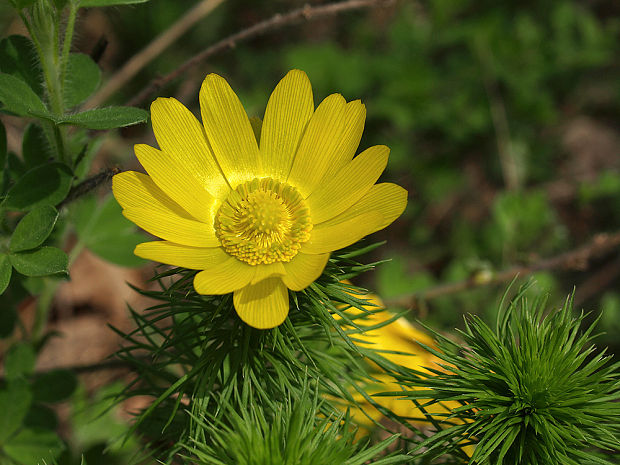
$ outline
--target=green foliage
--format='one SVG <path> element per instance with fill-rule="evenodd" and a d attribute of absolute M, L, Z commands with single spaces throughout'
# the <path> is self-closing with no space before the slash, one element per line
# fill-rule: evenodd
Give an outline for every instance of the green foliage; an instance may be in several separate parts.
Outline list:
<path fill-rule="evenodd" d="M 287 399 L 273 411 L 267 410 L 249 401 L 242 402 L 238 409 L 224 403 L 226 422 L 215 418 L 201 419 L 197 422 L 210 440 L 208 444 L 197 440 L 188 449 L 196 457 L 190 461 L 197 464 L 240 465 L 293 465 L 335 464 L 352 465 L 362 465 L 366 463 L 381 465 L 404 463 L 405 456 L 392 456 L 370 461 L 399 437 L 393 436 L 367 449 L 365 443 L 354 440 L 357 430 L 346 415 L 342 414 L 332 417 L 319 417 L 321 399 L 317 392 L 311 397 L 306 386 L 299 397 Z"/>
<path fill-rule="evenodd" d="M 534 249 L 541 254 L 549 253 L 563 243 L 563 230 L 558 224 L 551 207 L 543 192 L 506 192 L 497 196 L 492 207 L 492 220 L 485 231 L 489 252 L 494 254 L 498 261 L 504 261 L 513 262 L 516 253 Z"/>
<path fill-rule="evenodd" d="M 40 125 L 31 123 L 25 129 L 22 141 L 22 156 L 25 168 L 36 168 L 37 166 L 45 164 L 50 159 L 51 150 L 43 129 Z"/>
<path fill-rule="evenodd" d="M 96 91 L 99 86 L 101 79 L 101 72 L 97 64 L 87 55 L 80 53 L 71 53 L 69 57 L 65 79 L 64 88 L 64 104 L 66 108 L 72 108 L 86 100 L 92 94 Z M 116 127 L 112 125 L 110 128 Z"/>
<path fill-rule="evenodd" d="M 145 236 L 137 231 L 135 225 L 123 217 L 121 208 L 112 196 L 108 195 L 100 205 L 93 195 L 80 200 L 74 211 L 74 221 L 76 231 L 82 243 L 93 252 L 102 258 L 118 265 L 132 267 L 144 264 L 144 260 L 134 255 L 133 251 L 136 245 L 145 241 Z"/>
<path fill-rule="evenodd" d="M 0 40 L 0 72 L 8 74 L 23 81 L 39 96 L 43 95 L 42 80 L 42 75 L 34 45 L 30 39 L 24 36 L 18 35 L 12 35 L 8 37 Z"/>
<path fill-rule="evenodd" d="M 106 107 L 108 108 L 93 109 L 78 113 L 65 115 L 57 121 L 60 124 L 69 124 L 92 129 L 104 130 L 128 126 L 146 122 L 148 119 L 148 113 L 141 109 L 130 107 Z"/>
<path fill-rule="evenodd" d="M 432 374 L 401 376 L 402 385 L 417 389 L 384 395 L 404 396 L 414 401 L 425 398 L 424 407 L 439 402 L 455 401 L 462 405 L 440 419 L 433 420 L 439 431 L 422 442 L 417 449 L 425 455 L 440 455 L 454 448 L 461 442 L 476 444 L 470 463 L 493 464 L 560 464 L 575 465 L 585 463 L 612 464 L 598 450 L 616 452 L 620 450 L 620 403 L 620 363 L 612 363 L 604 351 L 598 354 L 592 344 L 594 324 L 580 331 L 585 315 L 574 319 L 570 297 L 561 309 L 546 312 L 545 298 L 536 298 L 532 303 L 526 299 L 524 287 L 505 309 L 501 306 L 496 329 L 492 329 L 476 315 L 466 319 L 466 329 L 458 332 L 464 343 L 456 342 L 435 332 L 437 350 L 430 349 L 441 361 L 439 368 L 428 367 Z"/>
<path fill-rule="evenodd" d="M 2 294 L 8 286 L 11 278 L 12 272 L 12 267 L 9 259 L 6 254 L 0 254 L 0 294 Z M 5 325 L 0 325 L 1 328 Z"/>
<path fill-rule="evenodd" d="M 123 443 L 118 439 L 126 432 L 127 426 L 123 418 L 122 406 L 117 406 L 115 400 L 122 389 L 120 382 L 116 382 L 105 385 L 90 394 L 81 384 L 70 399 L 70 420 L 74 430 L 71 440 L 70 448 L 58 459 L 58 465 L 75 465 L 86 462 L 90 465 L 124 465 L 141 462 L 135 453 L 143 448 L 136 438 L 129 438 Z"/>
<path fill-rule="evenodd" d="M 383 290 L 381 297 L 387 299 L 408 295 L 414 292 L 430 287 L 434 281 L 432 276 L 427 273 L 420 271 L 410 274 L 406 268 L 408 257 L 396 256 L 377 268 L 377 285 Z"/>
<path fill-rule="evenodd" d="M 52 116 L 47 109 L 44 103 L 28 85 L 20 79 L 9 74 L 4 73 L 0 73 L 0 100 L 4 105 L 2 110 L 11 112 L 20 116 L 33 116 L 42 118 L 48 120 L 53 120 Z"/>
<path fill-rule="evenodd" d="M 0 441 L 2 444 L 18 430 L 27 414 L 31 401 L 32 396 L 28 389 L 24 389 L 23 383 L 19 381 L 18 382 L 10 383 L 5 387 L 0 390 L 0 404 L 3 414 L 0 418 Z"/>
<path fill-rule="evenodd" d="M 32 389 L 34 399 L 39 402 L 48 403 L 61 402 L 68 399 L 75 391 L 77 387 L 77 379 L 71 371 L 62 369 L 55 370 L 36 375 L 33 380 Z"/>
<path fill-rule="evenodd" d="M 144 3 L 150 0 L 80 0 L 80 7 L 105 7 L 109 6 L 122 5 Z"/>
<path fill-rule="evenodd" d="M 52 463 L 66 447 L 55 431 L 58 423 L 56 413 L 44 404 L 62 401 L 70 397 L 73 393 L 77 384 L 77 380 L 74 374 L 65 370 L 60 370 L 34 375 L 33 372 L 36 359 L 36 354 L 32 345 L 21 343 L 13 346 L 6 355 L 3 381 L 0 387 L 0 409 L 3 413 L 0 417 L 0 462 L 10 464 L 23 464 Z"/>
<path fill-rule="evenodd" d="M 24 428 L 12 438 L 4 447 L 4 453 L 18 463 L 39 463 L 50 462 L 64 449 L 64 445 L 56 433 L 48 430 L 35 428 Z"/>
<path fill-rule="evenodd" d="M 11 348 L 7 353 L 4 368 L 5 378 L 10 381 L 16 379 L 30 375 L 34 369 L 36 358 L 34 350 L 29 344 L 23 343 L 19 343 L 12 346 Z"/>
<path fill-rule="evenodd" d="M 245 405 L 262 406 L 266 416 L 286 411 L 282 404 L 285 399 L 302 399 L 307 389 L 318 392 L 326 400 L 317 405 L 318 412 L 327 419 L 340 414 L 345 405 L 357 405 L 352 395 L 369 377 L 365 360 L 371 360 L 388 371 L 399 368 L 371 350 L 357 347 L 350 338 L 364 330 L 363 320 L 368 311 L 351 315 L 347 310 L 354 307 L 364 309 L 363 290 L 340 282 L 370 268 L 355 261 L 355 257 L 363 250 L 351 249 L 334 254 L 323 277 L 305 291 L 291 294 L 291 309 L 288 320 L 279 327 L 265 331 L 249 327 L 236 316 L 232 306 L 232 296 L 201 296 L 191 287 L 195 271 L 175 269 L 156 276 L 161 291 L 139 291 L 144 295 L 160 302 L 143 313 L 131 310 L 137 329 L 129 333 L 121 333 L 127 342 L 117 355 L 133 365 L 139 376 L 126 392 L 127 396 L 146 394 L 155 398 L 154 402 L 138 416 L 133 428 L 155 442 L 168 441 L 175 445 L 153 451 L 159 459 L 168 462 L 186 445 L 197 448 L 199 442 L 217 450 L 218 445 L 205 438 L 204 423 L 217 424 L 216 429 L 228 428 L 235 430 L 233 417 L 227 417 L 226 411 L 242 411 Z M 351 324 L 351 328 L 345 333 L 332 314 Z M 167 284 L 167 277 L 176 273 L 180 274 L 174 282 Z M 190 400 L 186 412 L 180 400 L 184 398 Z M 223 410 L 223 404 L 231 407 Z"/>
<path fill-rule="evenodd" d="M 0 120 L 0 167 L 2 168 L 2 172 L 4 175 L 6 165 L 7 157 L 7 149 L 6 130 L 3 123 Z M 4 178 L 0 182 L 4 183 Z"/>
<path fill-rule="evenodd" d="M 58 205 L 67 196 L 72 184 L 73 176 L 69 167 L 63 163 L 55 162 L 39 166 L 28 171 L 22 176 L 17 181 L 8 192 L 3 206 L 8 209 L 27 211 L 37 207 L 45 205 L 52 206 Z"/>
<path fill-rule="evenodd" d="M 68 272 L 68 259 L 66 254 L 59 248 L 49 246 L 45 246 L 36 249 L 22 252 L 13 253 L 8 256 L 15 270 L 24 275 L 33 277 L 44 276 L 59 273 L 64 273 Z"/>
<path fill-rule="evenodd" d="M 54 207 L 47 205 L 41 205 L 33 209 L 22 218 L 16 227 L 11 237 L 9 248 L 12 253 L 33 249 L 41 245 L 48 237 L 52 231 L 58 217 L 58 212 Z"/>

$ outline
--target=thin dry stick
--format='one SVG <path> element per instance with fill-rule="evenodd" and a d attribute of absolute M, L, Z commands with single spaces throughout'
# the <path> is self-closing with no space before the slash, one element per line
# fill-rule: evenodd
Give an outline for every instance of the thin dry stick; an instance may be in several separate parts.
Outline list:
<path fill-rule="evenodd" d="M 153 80 L 147 87 L 129 101 L 126 105 L 133 106 L 140 104 L 159 89 L 183 74 L 189 69 L 197 65 L 212 56 L 224 50 L 234 48 L 239 42 L 253 38 L 274 30 L 306 20 L 307 21 L 315 20 L 330 15 L 334 15 L 346 11 L 370 7 L 385 6 L 394 2 L 396 0 L 349 0 L 342 2 L 313 7 L 308 5 L 285 14 L 277 14 L 270 18 L 238 32 L 214 44 L 188 60 L 175 70 L 164 76 Z"/>
<path fill-rule="evenodd" d="M 416 307 L 418 303 L 453 294 L 483 286 L 503 283 L 511 280 L 518 275 L 525 276 L 538 271 L 557 269 L 582 270 L 586 269 L 591 259 L 609 254 L 620 246 L 620 231 L 612 234 L 599 234 L 589 243 L 577 249 L 563 253 L 551 258 L 545 259 L 529 265 L 514 266 L 495 274 L 488 279 L 481 280 L 474 277 L 458 282 L 440 285 L 414 294 L 386 301 L 387 306 Z"/>
<path fill-rule="evenodd" d="M 84 104 L 83 109 L 93 108 L 100 105 L 132 79 L 137 73 L 178 39 L 200 20 L 212 12 L 212 11 L 225 0 L 203 0 L 197 4 L 165 31 L 154 39 L 148 46 L 135 55 L 117 72 L 112 77 L 95 95 Z"/>
<path fill-rule="evenodd" d="M 102 185 L 110 182 L 115 174 L 119 173 L 121 169 L 115 168 L 110 169 L 106 169 L 86 179 L 72 188 L 67 196 L 58 206 L 60 208 L 70 203 L 87 194 Z"/>

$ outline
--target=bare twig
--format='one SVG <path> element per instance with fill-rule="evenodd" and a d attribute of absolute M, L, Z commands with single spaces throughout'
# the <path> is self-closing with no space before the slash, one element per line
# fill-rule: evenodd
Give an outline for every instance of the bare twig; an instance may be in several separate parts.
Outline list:
<path fill-rule="evenodd" d="M 101 185 L 109 182 L 115 174 L 121 171 L 117 168 L 110 169 L 107 169 L 91 177 L 86 179 L 77 185 L 73 187 L 65 199 L 60 203 L 58 207 L 62 207 L 87 194 Z"/>
<path fill-rule="evenodd" d="M 394 2 L 396 0 L 349 0 L 336 3 L 313 7 L 308 5 L 284 14 L 277 14 L 270 18 L 229 36 L 214 44 L 188 60 L 175 70 L 164 76 L 153 80 L 148 86 L 130 100 L 126 105 L 133 106 L 140 104 L 159 89 L 185 73 L 191 68 L 204 61 L 208 58 L 224 50 L 234 48 L 238 42 L 248 40 L 277 29 L 303 21 L 316 20 L 326 16 L 333 15 L 346 11 L 370 7 L 385 6 Z"/>
<path fill-rule="evenodd" d="M 179 38 L 200 20 L 213 11 L 213 10 L 225 0 L 202 0 L 166 30 L 158 36 L 145 48 L 132 57 L 93 97 L 86 102 L 83 108 L 86 109 L 93 108 L 103 103 L 137 74 L 143 68 Z"/>
<path fill-rule="evenodd" d="M 590 260 L 609 254 L 620 246 L 620 231 L 612 234 L 599 234 L 589 243 L 581 247 L 550 258 L 544 259 L 530 265 L 518 265 L 496 273 L 482 279 L 478 275 L 465 280 L 441 285 L 420 292 L 386 301 L 387 306 L 416 307 L 418 303 L 453 294 L 483 286 L 503 283 L 509 281 L 518 275 L 526 276 L 538 271 L 557 269 L 574 270 L 583 270 L 588 267 Z"/>
<path fill-rule="evenodd" d="M 606 264 L 578 285 L 576 289 L 574 300 L 574 306 L 579 307 L 586 301 L 601 294 L 602 290 L 604 289 L 612 283 L 617 282 L 617 279 L 620 274 L 620 256 Z"/>

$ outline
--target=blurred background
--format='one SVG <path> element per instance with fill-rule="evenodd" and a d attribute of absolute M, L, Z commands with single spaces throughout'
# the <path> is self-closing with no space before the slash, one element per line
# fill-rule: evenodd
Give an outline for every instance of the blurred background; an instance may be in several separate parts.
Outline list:
<path fill-rule="evenodd" d="M 225 76 L 251 115 L 262 117 L 268 97 L 278 80 L 291 68 L 303 69 L 312 81 L 316 103 L 336 91 L 348 100 L 361 99 L 367 108 L 367 122 L 360 150 L 375 144 L 389 145 L 392 154 L 383 180 L 396 182 L 409 190 L 409 203 L 403 218 L 371 239 L 388 241 L 364 261 L 390 259 L 357 281 L 377 293 L 393 308 L 410 309 L 410 315 L 443 332 L 462 326 L 463 313 L 477 313 L 492 321 L 513 274 L 501 272 L 521 266 L 521 281 L 532 275 L 537 281 L 531 293 L 548 293 L 551 305 L 558 306 L 575 287 L 575 308 L 601 316 L 599 345 L 610 345 L 612 353 L 620 352 L 620 255 L 618 246 L 597 249 L 602 232 L 617 238 L 620 230 L 620 3 L 612 0 L 545 0 L 539 1 L 433 0 L 425 1 L 397 1 L 378 8 L 364 8 L 280 28 L 226 50 L 197 65 L 140 104 L 144 109 L 156 95 L 177 97 L 198 115 L 198 90 L 205 75 L 211 71 Z M 125 283 L 145 285 L 153 267 L 131 256 L 136 236 L 111 202 L 86 198 L 81 209 L 102 208 L 109 229 L 127 231 L 127 242 L 94 245 L 76 261 L 71 280 L 56 298 L 52 326 L 63 335 L 50 343 L 38 364 L 42 367 L 97 363 L 115 349 L 118 341 L 104 323 L 127 326 L 126 300 L 137 309 L 147 306 Z M 105 83 L 134 55 L 163 33 L 198 2 L 154 0 L 129 7 L 80 10 L 77 31 L 76 51 L 98 56 Z M 267 18 L 306 5 L 323 5 L 323 1 L 227 1 L 223 2 L 143 68 L 105 103 L 125 104 L 155 78 L 167 74 L 216 41 Z M 86 406 L 113 388 L 99 389 L 117 374 L 86 369 L 82 387 L 66 406 L 65 433 L 75 451 L 66 453 L 62 463 L 79 463 L 77 451 L 88 450 L 88 463 L 123 463 L 134 444 L 101 460 L 102 445 L 119 431 L 127 414 L 109 413 L 94 421 Z M 155 144 L 150 127 L 142 126 L 107 135 L 96 154 L 94 173 L 106 168 L 138 169 L 132 149 L 134 143 Z M 1 35 L 26 34 L 6 3 L 0 3 Z M 10 148 L 19 153 L 23 128 L 12 118 L 7 124 Z M 577 257 L 570 253 L 594 242 L 596 247 Z"/>

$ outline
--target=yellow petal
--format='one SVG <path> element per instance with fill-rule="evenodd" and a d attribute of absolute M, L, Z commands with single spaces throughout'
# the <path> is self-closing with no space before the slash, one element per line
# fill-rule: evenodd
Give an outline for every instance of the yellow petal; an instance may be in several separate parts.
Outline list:
<path fill-rule="evenodd" d="M 158 237 L 178 244 L 196 247 L 218 247 L 221 243 L 216 236 L 213 226 L 194 220 L 183 218 L 171 212 L 166 212 L 151 208 L 141 208 L 135 207 L 123 210 L 123 215 L 138 226 L 148 232 Z"/>
<path fill-rule="evenodd" d="M 368 191 L 377 180 L 385 168 L 389 153 L 389 148 L 385 146 L 375 146 L 367 149 L 348 163 L 334 176 L 324 181 L 306 200 L 314 223 L 320 223 L 337 215 L 353 205 Z"/>
<path fill-rule="evenodd" d="M 385 228 L 402 214 L 407 204 L 407 191 L 400 186 L 392 183 L 380 183 L 372 186 L 370 190 L 357 202 L 351 207 L 339 215 L 319 225 L 319 227 L 326 227 L 346 221 L 368 212 L 379 212 L 382 217 L 381 221 L 373 232 Z"/>
<path fill-rule="evenodd" d="M 300 253 L 311 254 L 322 254 L 343 248 L 356 242 L 371 233 L 377 230 L 383 219 L 382 215 L 378 212 L 377 211 L 366 212 L 352 218 L 349 218 L 342 222 L 336 223 L 325 222 L 315 226 L 312 231 L 310 239 L 301 246 Z"/>
<path fill-rule="evenodd" d="M 262 171 L 257 142 L 247 115 L 239 99 L 224 79 L 216 74 L 209 74 L 204 80 L 200 90 L 200 102 L 202 118 L 207 137 L 218 163 L 230 185 L 234 188 L 243 182 L 262 176 Z"/>
<path fill-rule="evenodd" d="M 155 241 L 138 244 L 133 252 L 138 256 L 147 259 L 175 266 L 198 270 L 215 267 L 229 258 L 228 254 L 218 247 L 212 248 L 202 248 L 186 246 L 166 241 Z"/>
<path fill-rule="evenodd" d="M 202 125 L 186 107 L 174 98 L 158 98 L 151 104 L 151 115 L 153 130 L 158 143 L 162 151 L 171 158 L 174 164 L 174 169 L 181 169 L 185 175 L 189 176 L 195 188 L 206 190 L 213 196 L 217 198 L 224 198 L 229 191 L 229 187 L 217 163 L 205 137 Z"/>
<path fill-rule="evenodd" d="M 229 256 L 228 259 L 220 263 L 215 267 L 210 268 L 197 274 L 194 279 L 194 287 L 197 292 L 204 295 L 213 294 L 217 295 L 230 293 L 247 285 L 251 282 L 256 270 L 255 267 L 240 261 L 235 258 Z"/>
<path fill-rule="evenodd" d="M 219 243 L 212 225 L 212 221 L 208 224 L 197 221 L 161 191 L 149 177 L 140 173 L 128 171 L 116 175 L 113 179 L 113 191 L 116 198 L 124 209 L 123 213 L 129 220 L 150 233 L 164 239 L 181 244 L 198 247 L 218 247 Z"/>
<path fill-rule="evenodd" d="M 330 253 L 311 255 L 299 253 L 289 262 L 283 264 L 287 274 L 282 279 L 285 285 L 290 289 L 294 291 L 300 291 L 307 287 L 319 277 L 323 271 L 329 258 Z"/>
<path fill-rule="evenodd" d="M 353 243 L 367 235 L 384 228 L 400 216 L 406 207 L 407 199 L 407 191 L 398 185 L 390 183 L 374 184 L 367 193 L 351 207 L 342 213 L 327 221 L 314 225 L 310 239 L 302 245 L 301 251 L 310 254 L 318 254 L 340 249 Z"/>
<path fill-rule="evenodd" d="M 319 182 L 336 157 L 336 151 L 339 147 L 345 123 L 344 119 L 346 103 L 343 97 L 338 94 L 332 94 L 320 104 L 310 119 L 296 155 L 287 182 L 297 188 L 301 195 L 305 198 L 316 188 Z"/>
<path fill-rule="evenodd" d="M 211 221 L 215 213 L 216 199 L 208 193 L 206 189 L 199 187 L 194 178 L 190 175 L 185 167 L 178 166 L 168 155 L 154 148 L 144 144 L 139 144 L 134 146 L 136 156 L 151 178 L 161 190 L 196 219 L 206 223 Z"/>
<path fill-rule="evenodd" d="M 246 324 L 258 329 L 267 329 L 275 327 L 281 324 L 286 318 L 288 314 L 289 306 L 288 290 L 280 278 L 275 277 L 263 280 L 254 285 L 247 286 L 239 290 L 235 291 L 233 299 L 234 305 L 238 315 Z"/>
<path fill-rule="evenodd" d="M 267 278 L 286 275 L 286 272 L 282 262 L 275 262 L 268 265 L 259 265 L 255 266 L 256 272 L 250 284 L 255 284 L 260 281 Z"/>
<path fill-rule="evenodd" d="M 192 219 L 191 215 L 168 197 L 153 181 L 148 175 L 133 171 L 126 171 L 117 174 L 113 177 L 112 188 L 114 196 L 122 208 L 146 207 L 146 206 L 163 211 L 171 211 L 177 215 L 188 219 Z"/>
<path fill-rule="evenodd" d="M 344 128 L 338 148 L 336 149 L 334 158 L 327 171 L 323 179 L 325 179 L 336 173 L 340 169 L 352 160 L 358 148 L 363 133 L 366 115 L 366 109 L 359 99 L 346 104 L 344 122 Z"/>
<path fill-rule="evenodd" d="M 261 134 L 260 151 L 266 176 L 279 180 L 285 181 L 289 173 L 303 133 L 312 115 L 314 108 L 312 89 L 306 74 L 299 70 L 291 70 L 279 83 L 271 95 L 265 113 Z"/>

